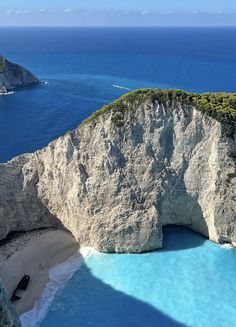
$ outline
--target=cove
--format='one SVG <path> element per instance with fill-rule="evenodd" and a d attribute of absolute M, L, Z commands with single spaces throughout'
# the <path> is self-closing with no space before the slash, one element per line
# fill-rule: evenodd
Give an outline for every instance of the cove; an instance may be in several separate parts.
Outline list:
<path fill-rule="evenodd" d="M 164 249 L 158 251 L 142 254 L 106 254 L 95 252 L 85 260 L 83 265 L 72 278 L 58 294 L 46 317 L 42 323 L 41 327 L 62 326 L 81 326 L 85 327 L 92 326 L 106 327 L 133 326 L 188 326 L 201 327 L 234 326 L 236 317 L 236 309 L 234 304 L 236 293 L 235 275 L 236 267 L 236 251 L 216 244 L 185 228 L 174 226 L 165 227 Z"/>

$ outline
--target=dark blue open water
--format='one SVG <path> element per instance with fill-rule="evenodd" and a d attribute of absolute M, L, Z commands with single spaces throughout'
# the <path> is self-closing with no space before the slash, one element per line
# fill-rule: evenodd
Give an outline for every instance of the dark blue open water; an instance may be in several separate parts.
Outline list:
<path fill-rule="evenodd" d="M 93 111 L 121 95 L 129 90 L 146 87 L 179 88 L 190 91 L 204 92 L 209 91 L 236 92 L 236 28 L 198 28 L 184 29 L 180 28 L 130 29 L 6 29 L 0 28 L 0 52 L 8 58 L 27 67 L 46 83 L 35 88 L 0 97 L 0 162 L 4 162 L 17 155 L 39 149 L 55 138 L 68 130 L 74 128 Z M 94 254 L 87 259 L 82 267 L 58 295 L 41 327 L 68 326 L 96 327 L 173 326 L 226 327 L 235 327 L 236 315 L 235 299 L 236 295 L 236 250 L 227 250 L 189 231 L 167 232 L 165 250 L 143 255 L 116 255 Z"/>
<path fill-rule="evenodd" d="M 201 92 L 210 91 L 236 91 L 236 28 L 154 28 L 130 29 L 78 28 L 56 29 L 38 28 L 32 29 L 0 28 L 0 52 L 12 61 L 22 64 L 31 70 L 42 80 L 49 83 L 31 90 L 25 90 L 12 95 L 0 97 L 0 162 L 4 162 L 17 155 L 39 149 L 55 138 L 68 130 L 74 128 L 93 111 L 131 89 L 147 87 L 180 88 L 185 90 Z"/>

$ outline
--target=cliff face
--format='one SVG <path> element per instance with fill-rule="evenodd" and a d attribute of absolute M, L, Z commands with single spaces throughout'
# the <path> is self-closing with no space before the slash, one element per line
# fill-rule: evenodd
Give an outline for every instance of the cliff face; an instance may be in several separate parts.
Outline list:
<path fill-rule="evenodd" d="M 0 165 L 0 239 L 5 238 L 9 232 L 19 230 L 28 230 L 33 228 L 62 225 L 72 232 L 82 245 L 88 245 L 102 251 L 114 252 L 140 252 L 156 249 L 162 247 L 162 226 L 169 224 L 180 224 L 197 231 L 216 242 L 236 243 L 236 220 L 235 209 L 236 193 L 235 160 L 236 146 L 235 135 L 230 124 L 222 122 L 203 114 L 192 106 L 178 102 L 170 102 L 162 103 L 148 96 L 137 95 L 132 101 L 124 99 L 120 108 L 113 106 L 85 124 L 51 143 L 45 148 L 35 153 L 18 157 L 6 164 Z"/>
<path fill-rule="evenodd" d="M 2 285 L 1 279 L 0 281 L 0 322 L 2 327 L 21 327 L 21 324 L 19 319 L 17 315 L 13 306 L 8 298 L 8 297 Z"/>
<path fill-rule="evenodd" d="M 34 85 L 39 83 L 39 81 L 34 75 L 24 68 L 16 64 L 10 62 L 1 56 L 0 57 L 0 94 L 9 92 L 21 87 L 25 87 Z"/>

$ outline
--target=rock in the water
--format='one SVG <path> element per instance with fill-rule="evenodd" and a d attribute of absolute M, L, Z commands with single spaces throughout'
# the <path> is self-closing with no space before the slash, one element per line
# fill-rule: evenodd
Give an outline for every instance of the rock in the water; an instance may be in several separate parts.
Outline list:
<path fill-rule="evenodd" d="M 236 151 L 234 109 L 230 104 L 234 105 L 234 96 L 222 95 L 223 99 L 218 99 L 222 105 L 228 102 L 227 113 L 213 111 L 218 96 L 213 94 L 214 102 L 210 106 L 209 114 L 205 114 L 207 106 L 201 107 L 201 102 L 205 103 L 204 96 L 168 91 L 152 90 L 132 93 L 111 105 L 96 113 L 78 128 L 54 141 L 45 148 L 32 154 L 20 156 L 5 164 L 0 165 L 0 239 L 5 238 L 12 231 L 25 230 L 58 225 L 59 221 L 78 239 L 81 245 L 87 245 L 106 252 L 142 252 L 162 247 L 162 226 L 169 224 L 175 224 L 187 226 L 216 242 L 236 243 L 236 217 L 235 210 L 236 192 L 235 155 Z"/>
<path fill-rule="evenodd" d="M 4 58 L 5 57 L 0 56 L 0 94 L 2 93 L 3 94 L 18 89 L 18 88 L 31 86 L 39 83 L 39 81 L 34 75 L 24 68 L 16 64 L 10 62 Z"/>

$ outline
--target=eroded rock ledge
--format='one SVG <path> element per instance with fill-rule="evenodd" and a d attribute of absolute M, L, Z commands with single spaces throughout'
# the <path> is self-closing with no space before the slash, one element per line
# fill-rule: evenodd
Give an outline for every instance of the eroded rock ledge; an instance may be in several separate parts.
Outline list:
<path fill-rule="evenodd" d="M 38 84 L 39 80 L 30 72 L 24 68 L 16 64 L 10 62 L 2 56 L 0 54 L 0 94 L 4 94 L 15 90 L 19 88 L 26 87 L 27 87 Z"/>
<path fill-rule="evenodd" d="M 141 252 L 156 249 L 162 247 L 162 226 L 170 224 L 180 224 L 197 231 L 216 242 L 236 243 L 236 219 L 235 210 L 236 192 L 235 155 L 236 151 L 235 132 L 235 103 L 236 95 L 222 94 L 195 95 L 177 91 L 142 90 L 127 95 L 114 103 L 104 108 L 85 121 L 81 126 L 52 142 L 45 148 L 32 154 L 20 156 L 5 164 L 0 165 L 0 239 L 6 238 L 9 232 L 62 225 L 73 233 L 82 245 L 88 245 L 105 252 Z M 213 97 L 214 101 L 210 100 L 204 105 L 204 100 Z"/>

